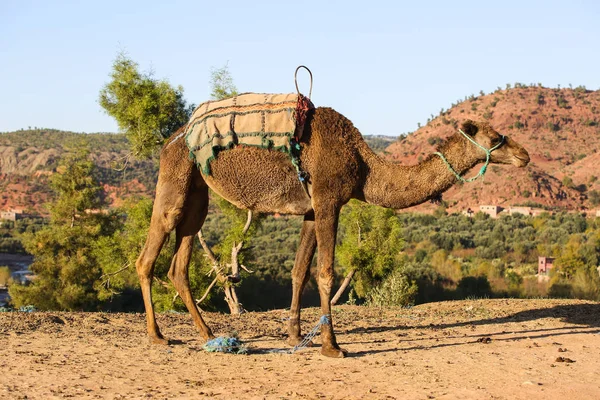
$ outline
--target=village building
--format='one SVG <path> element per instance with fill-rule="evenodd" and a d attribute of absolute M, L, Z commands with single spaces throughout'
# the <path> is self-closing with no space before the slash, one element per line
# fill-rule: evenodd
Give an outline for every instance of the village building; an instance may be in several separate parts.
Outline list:
<path fill-rule="evenodd" d="M 0 211 L 0 219 L 2 220 L 15 221 L 18 219 L 23 218 L 23 215 L 22 210 L 16 210 L 12 209 L 14 210 L 6 210 Z"/>
<path fill-rule="evenodd" d="M 33 215 L 24 213 L 23 209 L 10 209 L 6 210 L 1 210 L 0 213 L 0 220 L 4 220 L 13 221 L 13 222 L 19 219 L 28 218 L 33 217 L 31 216 Z"/>
<path fill-rule="evenodd" d="M 554 262 L 555 258 L 551 257 L 540 256 L 539 258 L 538 256 L 538 275 L 548 275 L 550 268 L 551 270 L 554 266 Z"/>
<path fill-rule="evenodd" d="M 499 213 L 502 212 L 503 208 L 499 206 L 495 205 L 482 205 L 479 207 L 479 211 L 485 214 L 489 214 L 491 218 L 497 218 Z"/>
<path fill-rule="evenodd" d="M 509 207 L 508 211 L 510 215 L 520 214 L 528 216 L 538 216 L 547 211 L 540 208 L 528 207 Z"/>

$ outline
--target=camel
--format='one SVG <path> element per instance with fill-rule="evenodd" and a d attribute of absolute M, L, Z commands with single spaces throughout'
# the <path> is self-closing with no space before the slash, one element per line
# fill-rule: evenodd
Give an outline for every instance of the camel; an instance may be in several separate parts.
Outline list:
<path fill-rule="evenodd" d="M 317 247 L 318 286 L 322 315 L 327 316 L 328 323 L 321 326 L 321 354 L 330 357 L 343 357 L 347 353 L 338 346 L 334 332 L 330 301 L 334 275 L 334 254 L 340 208 L 352 198 L 393 209 L 403 209 L 438 197 L 458 180 L 457 174 L 463 174 L 479 163 L 486 161 L 486 149 L 496 148 L 488 156 L 491 163 L 508 164 L 523 168 L 530 161 L 527 151 L 511 138 L 500 135 L 489 124 L 467 120 L 461 124 L 463 134 L 455 133 L 439 149 L 440 155 L 432 154 L 416 165 L 402 166 L 382 159 L 370 149 L 350 120 L 331 108 L 317 107 L 308 114 L 301 142 L 302 148 L 300 158 L 302 169 L 310 175 L 309 188 L 303 187 L 287 154 L 271 150 L 240 146 L 221 152 L 211 163 L 212 174 L 204 176 L 188 157 L 189 150 L 180 135 L 174 134 L 162 149 L 155 201 L 147 240 L 136 263 L 146 311 L 148 336 L 153 343 L 168 343 L 159 330 L 152 305 L 151 291 L 154 263 L 167 237 L 172 230 L 176 230 L 175 250 L 168 276 L 188 309 L 203 340 L 214 338 L 212 331 L 205 323 L 189 289 L 188 268 L 194 238 L 207 216 L 209 188 L 238 207 L 256 212 L 290 214 L 304 217 L 300 242 L 292 272 L 292 296 L 288 329 L 288 343 L 293 346 L 302 340 L 300 329 L 300 296 L 310 276 L 309 268 Z"/>

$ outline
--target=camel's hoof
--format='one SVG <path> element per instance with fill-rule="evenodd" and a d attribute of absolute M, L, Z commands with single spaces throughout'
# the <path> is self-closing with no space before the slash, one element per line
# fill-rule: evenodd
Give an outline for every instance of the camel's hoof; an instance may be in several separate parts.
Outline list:
<path fill-rule="evenodd" d="M 287 340 L 287 344 L 291 346 L 296 346 L 301 343 L 304 339 L 302 336 L 289 336 Z M 313 346 L 313 342 L 311 341 L 310 341 L 304 346 L 308 347 L 312 347 Z"/>
<path fill-rule="evenodd" d="M 203 337 L 203 339 L 206 343 L 207 342 L 211 340 L 216 338 L 216 336 L 215 336 L 211 333 L 205 337 Z"/>
<path fill-rule="evenodd" d="M 169 340 L 161 336 L 156 336 L 154 337 L 150 337 L 149 339 L 151 344 L 166 345 L 170 344 L 169 343 Z"/>
<path fill-rule="evenodd" d="M 322 347 L 321 350 L 322 355 L 333 358 L 342 358 L 346 357 L 348 353 L 346 350 L 338 348 L 332 348 Z"/>

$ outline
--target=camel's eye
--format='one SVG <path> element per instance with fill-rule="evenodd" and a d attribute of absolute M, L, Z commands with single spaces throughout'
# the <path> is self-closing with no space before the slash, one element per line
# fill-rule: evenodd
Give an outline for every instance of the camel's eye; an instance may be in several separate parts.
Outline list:
<path fill-rule="evenodd" d="M 493 147 L 501 145 L 504 140 L 504 136 L 500 135 L 492 139 L 491 144 L 492 148 Z"/>

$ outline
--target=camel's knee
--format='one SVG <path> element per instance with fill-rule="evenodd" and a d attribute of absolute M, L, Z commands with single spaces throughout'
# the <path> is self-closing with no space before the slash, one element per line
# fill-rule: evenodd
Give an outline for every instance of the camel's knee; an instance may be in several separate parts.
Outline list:
<path fill-rule="evenodd" d="M 174 230 L 181 220 L 183 216 L 183 211 L 182 207 L 174 207 L 163 211 L 160 216 L 161 220 L 161 224 L 165 232 L 170 232 Z"/>
<path fill-rule="evenodd" d="M 176 289 L 180 292 L 189 286 L 189 280 L 186 273 L 177 269 L 172 268 L 168 271 L 167 275 L 169 279 L 173 284 Z"/>
<path fill-rule="evenodd" d="M 334 280 L 334 275 L 332 271 L 321 271 L 319 274 L 318 278 L 318 282 L 319 290 L 325 290 L 329 291 L 332 289 Z"/>
<path fill-rule="evenodd" d="M 141 285 L 143 285 L 147 284 L 151 282 L 153 273 L 152 269 L 152 265 L 148 265 L 143 263 L 143 262 L 138 259 L 136 263 L 136 271 Z"/>

